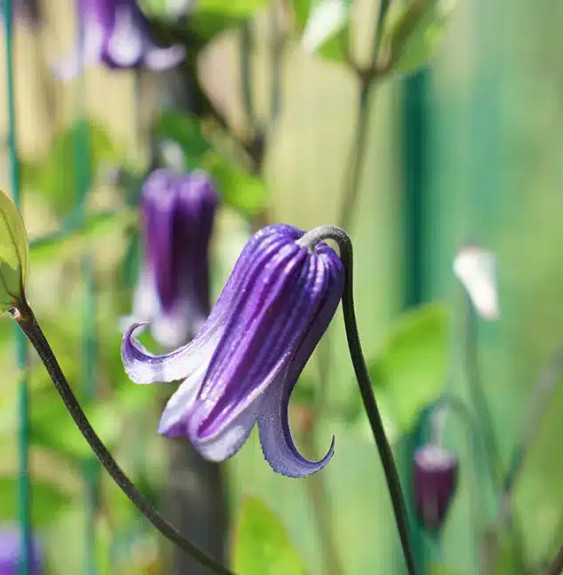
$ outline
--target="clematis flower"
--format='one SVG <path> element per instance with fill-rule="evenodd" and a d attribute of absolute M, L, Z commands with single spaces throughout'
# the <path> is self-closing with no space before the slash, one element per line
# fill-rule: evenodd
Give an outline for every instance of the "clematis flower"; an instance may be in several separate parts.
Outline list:
<path fill-rule="evenodd" d="M 243 444 L 257 422 L 264 456 L 275 471 L 291 477 L 305 476 L 323 468 L 333 456 L 333 442 L 324 458 L 316 462 L 307 460 L 297 450 L 292 440 L 288 419 L 289 399 L 298 377 L 333 316 L 342 294 L 344 279 L 343 266 L 335 251 L 326 244 L 320 244 L 311 252 L 298 241 L 305 233 L 291 226 L 276 223 L 257 232 L 243 250 L 228 281 L 208 319 L 192 342 L 166 355 L 152 356 L 133 336 L 136 324 L 125 333 L 122 346 L 122 358 L 127 375 L 136 383 L 183 381 L 164 409 L 158 432 L 172 437 L 185 436 L 206 459 L 221 461 L 233 455 Z"/>
<path fill-rule="evenodd" d="M 210 313 L 208 250 L 218 198 L 210 177 L 201 171 L 180 175 L 166 169 L 158 169 L 151 173 L 143 186 L 142 201 L 142 225 L 144 245 L 144 260 L 134 300 L 133 320 L 151 322 L 152 334 L 161 345 L 170 348 L 184 343 L 195 335 Z"/>
<path fill-rule="evenodd" d="M 434 444 L 427 444 L 415 451 L 414 460 L 414 482 L 416 511 L 421 522 L 430 530 L 437 531 L 441 528 L 444 522 L 457 486 L 458 464 L 457 457 L 452 453 Z"/>
<path fill-rule="evenodd" d="M 178 66 L 185 58 L 184 46 L 176 45 L 160 48 L 149 34 L 149 22 L 140 9 L 137 0 L 76 0 L 79 17 L 79 44 L 74 55 L 58 67 L 57 72 L 62 79 L 71 79 L 80 73 L 84 67 L 100 62 L 111 68 L 131 68 L 142 67 L 152 71 L 164 71 Z"/>
<path fill-rule="evenodd" d="M 0 575 L 18 575 L 20 562 L 22 557 L 21 535 L 17 527 L 5 527 L 0 530 Z M 37 542 L 33 540 L 31 548 L 31 554 L 30 575 L 41 575 L 43 571 L 42 564 L 42 555 L 41 550 Z"/>

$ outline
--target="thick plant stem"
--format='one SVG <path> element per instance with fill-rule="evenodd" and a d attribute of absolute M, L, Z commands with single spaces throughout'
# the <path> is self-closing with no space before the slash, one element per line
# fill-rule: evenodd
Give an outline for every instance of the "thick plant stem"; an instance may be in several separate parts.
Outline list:
<path fill-rule="evenodd" d="M 561 575 L 563 572 L 563 544 L 559 550 L 550 567 L 546 575 Z"/>
<path fill-rule="evenodd" d="M 341 259 L 345 269 L 345 282 L 342 303 L 347 340 L 351 358 L 363 403 L 381 459 L 391 499 L 396 522 L 409 575 L 416 574 L 405 503 L 396 466 L 373 391 L 362 350 L 358 330 L 354 306 L 353 289 L 353 253 L 351 240 L 343 229 L 333 226 L 321 226 L 304 235 L 297 243 L 313 251 L 315 245 L 324 240 L 333 240 L 338 244 Z"/>
<path fill-rule="evenodd" d="M 21 329 L 37 352 L 70 414 L 84 437 L 102 464 L 120 488 L 143 515 L 166 537 L 207 567 L 213 572 L 222 575 L 233 575 L 231 571 L 189 541 L 166 519 L 158 512 L 138 490 L 113 458 L 92 427 L 77 400 L 64 375 L 53 352 L 30 307 L 25 301 L 21 301 L 13 310 L 12 314 Z"/>

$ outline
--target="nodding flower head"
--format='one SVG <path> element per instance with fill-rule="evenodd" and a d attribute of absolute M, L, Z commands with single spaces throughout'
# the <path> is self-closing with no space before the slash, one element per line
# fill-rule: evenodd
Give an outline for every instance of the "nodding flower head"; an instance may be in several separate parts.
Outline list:
<path fill-rule="evenodd" d="M 175 45 L 168 47 L 161 47 L 156 44 L 149 31 L 149 22 L 142 12 L 136 0 L 77 0 L 77 4 L 80 29 L 77 50 L 73 56 L 58 66 L 57 71 L 61 79 L 71 79 L 80 73 L 84 67 L 100 62 L 111 68 L 127 69 L 139 67 L 158 72 L 170 69 L 182 63 L 185 57 L 185 51 L 182 45 Z"/>
<path fill-rule="evenodd" d="M 187 436 L 202 456 L 215 461 L 225 460 L 239 450 L 257 422 L 264 455 L 274 470 L 288 476 L 301 477 L 323 468 L 333 455 L 333 444 L 323 459 L 317 462 L 309 461 L 299 454 L 292 440 L 288 419 L 289 399 L 298 377 L 333 316 L 342 294 L 344 279 L 343 266 L 335 251 L 326 244 L 319 244 L 312 251 L 298 242 L 305 232 L 291 226 L 276 223 L 257 232 L 243 250 L 228 281 L 208 319 L 191 343 L 163 356 L 153 356 L 133 338 L 134 325 L 125 333 L 122 346 L 122 357 L 125 369 L 131 379 L 138 383 L 184 380 L 168 402 L 161 419 L 159 431 L 169 436 Z"/>
<path fill-rule="evenodd" d="M 19 567 L 23 554 L 23 548 L 20 530 L 15 527 L 4 527 L 0 529 L 0 575 L 17 575 L 19 572 Z M 30 567 L 29 571 L 30 575 L 40 575 L 43 573 L 42 560 L 42 553 L 37 541 L 33 540 L 31 546 Z"/>
<path fill-rule="evenodd" d="M 432 444 L 427 444 L 417 450 L 414 456 L 414 482 L 416 511 L 419 519 L 426 528 L 433 531 L 438 531 L 443 525 L 457 486 L 458 460 L 454 453 Z"/>
<path fill-rule="evenodd" d="M 195 335 L 209 314 L 209 274 L 208 253 L 218 195 L 210 178 L 205 172 L 197 171 L 183 176 L 166 169 L 159 169 L 150 174 L 143 187 L 141 208 L 142 212 L 142 233 L 144 245 L 144 255 L 139 282 L 135 295 L 133 320 L 150 322 L 153 335 L 164 347 L 175 347 L 184 343 Z"/>

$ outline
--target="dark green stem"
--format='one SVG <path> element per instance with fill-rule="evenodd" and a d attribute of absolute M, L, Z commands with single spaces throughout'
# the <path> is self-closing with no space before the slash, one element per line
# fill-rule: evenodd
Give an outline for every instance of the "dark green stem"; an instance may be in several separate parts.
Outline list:
<path fill-rule="evenodd" d="M 408 520 L 404 498 L 397 470 L 391 449 L 384 428 L 372 387 L 362 350 L 358 330 L 354 306 L 353 289 L 353 252 L 351 240 L 343 229 L 333 226 L 321 226 L 305 234 L 298 243 L 312 250 L 317 243 L 326 240 L 333 240 L 338 244 L 340 255 L 345 271 L 345 281 L 342 304 L 347 340 L 351 358 L 363 403 L 381 459 L 391 499 L 396 522 L 409 575 L 415 575 L 416 573 L 409 531 Z"/>
<path fill-rule="evenodd" d="M 21 301 L 13 311 L 13 315 L 22 331 L 33 345 L 49 374 L 66 407 L 79 429 L 99 460 L 118 486 L 145 517 L 167 538 L 192 556 L 199 562 L 214 572 L 221 575 L 233 575 L 231 571 L 184 537 L 170 522 L 161 515 L 137 489 L 112 456 L 93 429 L 67 381 L 50 346 L 31 309 L 25 301 Z"/>
<path fill-rule="evenodd" d="M 563 571 L 563 545 L 562 545 L 547 572 L 547 575 L 560 575 Z"/>
<path fill-rule="evenodd" d="M 29 398 L 28 379 L 26 374 L 27 360 L 27 352 L 25 339 L 20 333 L 16 333 L 16 363 L 22 374 L 18 388 L 18 513 L 20 521 L 22 548 L 18 569 L 19 575 L 29 575 L 31 571 L 31 495 L 29 465 Z M 3 11 L 5 34 L 5 59 L 7 102 L 8 108 L 8 144 L 11 185 L 14 202 L 17 208 L 21 210 L 21 189 L 16 127 L 16 106 L 14 81 L 13 26 L 13 8 L 11 0 L 3 0 Z"/>

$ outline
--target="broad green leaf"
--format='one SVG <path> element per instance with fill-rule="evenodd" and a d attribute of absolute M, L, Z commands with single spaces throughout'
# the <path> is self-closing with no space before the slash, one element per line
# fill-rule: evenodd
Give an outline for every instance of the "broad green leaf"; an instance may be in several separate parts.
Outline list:
<path fill-rule="evenodd" d="M 246 216 L 253 216 L 264 210 L 268 204 L 268 193 L 265 183 L 260 177 L 247 173 L 243 169 L 232 163 L 219 153 L 210 151 L 202 160 L 201 167 L 210 173 L 214 179 L 225 202 Z"/>
<path fill-rule="evenodd" d="M 312 0 L 293 0 L 292 2 L 295 19 L 297 28 L 299 32 L 303 32 L 306 26 L 310 11 L 311 7 Z"/>
<path fill-rule="evenodd" d="M 369 362 L 368 367 L 376 395 L 381 395 L 389 409 L 389 417 L 400 432 L 405 433 L 411 429 L 423 408 L 438 398 L 444 386 L 448 356 L 449 314 L 446 306 L 435 304 L 428 304 L 405 313 L 397 320 L 377 358 Z"/>
<path fill-rule="evenodd" d="M 304 49 L 310 52 L 317 52 L 329 59 L 342 60 L 344 55 L 342 48 L 343 44 L 343 34 L 346 34 L 346 29 L 349 24 L 351 9 L 353 4 L 352 0 L 316 0 L 311 2 L 307 21 L 302 36 L 302 44 Z M 301 15 L 306 10 L 303 4 L 300 8 Z"/>
<path fill-rule="evenodd" d="M 92 122 L 77 121 L 68 128 L 57 135 L 48 156 L 43 160 L 36 162 L 23 162 L 21 166 L 23 184 L 25 188 L 35 191 L 43 197 L 47 197 L 50 205 L 54 206 L 59 216 L 65 217 L 70 214 L 78 198 L 77 171 L 77 159 L 76 154 L 77 140 L 87 131 L 90 160 L 88 167 L 92 175 L 96 173 L 104 161 L 120 161 L 120 154 L 105 130 L 98 125 Z"/>
<path fill-rule="evenodd" d="M 393 63 L 393 70 L 401 74 L 410 74 L 427 64 L 436 51 L 450 17 L 456 4 L 456 0 L 412 0 L 401 12 L 394 17 L 389 18 L 389 24 L 386 28 L 384 35 L 384 44 L 388 45 Z"/>
<path fill-rule="evenodd" d="M 70 495 L 66 494 L 61 488 L 54 484 L 38 480 L 32 480 L 31 487 L 31 495 L 33 503 L 31 510 L 33 525 L 40 526 L 46 525 L 51 521 L 55 519 L 57 515 L 64 510 L 71 500 Z M 9 477 L 5 476 L 0 478 L 0 516 L 3 521 L 14 521 L 18 519 L 16 506 L 18 485 L 17 477 Z"/>
<path fill-rule="evenodd" d="M 0 312 L 4 312 L 11 308 L 21 293 L 26 281 L 29 269 L 29 247 L 27 235 L 22 219 L 14 203 L 4 192 L 0 190 Z"/>
<path fill-rule="evenodd" d="M 247 497 L 242 503 L 235 529 L 232 556 L 232 567 L 238 575 L 297 575 L 304 574 L 306 570 L 301 558 L 291 542 L 288 532 L 273 512 L 260 500 L 254 497 Z"/>

